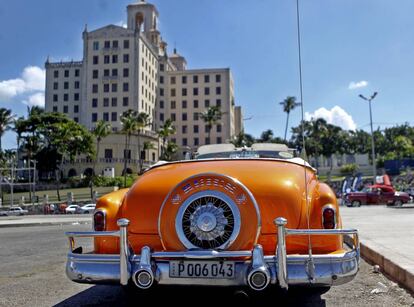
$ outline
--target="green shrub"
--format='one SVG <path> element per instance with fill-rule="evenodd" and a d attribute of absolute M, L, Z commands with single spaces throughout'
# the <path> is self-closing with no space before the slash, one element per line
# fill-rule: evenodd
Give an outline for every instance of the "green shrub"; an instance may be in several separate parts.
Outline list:
<path fill-rule="evenodd" d="M 353 163 L 351 164 L 346 164 L 341 167 L 340 171 L 342 175 L 348 175 L 355 174 L 355 173 L 358 169 L 359 168 L 357 164 Z"/>
<path fill-rule="evenodd" d="M 113 178 L 109 177 L 99 176 L 95 176 L 93 179 L 93 185 L 97 187 L 109 187 L 114 186 L 123 187 L 124 185 L 124 177 L 122 176 L 118 176 Z M 127 175 L 126 180 L 126 186 L 129 187 L 134 183 L 137 178 L 137 176 L 131 175 Z"/>

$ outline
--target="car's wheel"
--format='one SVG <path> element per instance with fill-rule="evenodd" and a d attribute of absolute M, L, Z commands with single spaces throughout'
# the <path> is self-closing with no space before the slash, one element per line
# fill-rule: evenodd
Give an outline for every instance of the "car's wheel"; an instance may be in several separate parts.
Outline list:
<path fill-rule="evenodd" d="M 354 207 L 360 207 L 361 206 L 361 202 L 359 200 L 355 200 L 351 202 L 353 208 Z"/>
<path fill-rule="evenodd" d="M 394 206 L 399 207 L 400 207 L 404 204 L 403 203 L 401 200 L 398 200 L 394 201 Z"/>

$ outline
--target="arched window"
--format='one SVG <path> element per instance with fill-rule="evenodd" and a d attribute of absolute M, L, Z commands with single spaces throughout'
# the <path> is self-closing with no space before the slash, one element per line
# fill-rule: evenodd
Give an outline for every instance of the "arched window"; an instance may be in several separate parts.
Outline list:
<path fill-rule="evenodd" d="M 144 15 L 140 12 L 139 11 L 136 15 L 135 20 L 136 24 L 136 28 L 143 32 L 144 30 Z"/>

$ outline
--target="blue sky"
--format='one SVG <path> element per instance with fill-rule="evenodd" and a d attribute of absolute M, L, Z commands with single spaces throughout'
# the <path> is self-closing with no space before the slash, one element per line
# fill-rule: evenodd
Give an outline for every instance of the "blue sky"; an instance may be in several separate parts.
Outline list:
<path fill-rule="evenodd" d="M 368 105 L 357 96 L 361 93 L 369 96 L 374 91 L 380 92 L 374 103 L 373 114 L 375 126 L 383 127 L 408 121 L 414 123 L 412 110 L 414 75 L 414 1 L 408 0 L 389 1 L 385 0 L 301 0 L 303 66 L 305 111 L 311 116 L 322 116 L 345 127 L 369 128 Z M 286 116 L 278 103 L 288 95 L 299 96 L 298 83 L 295 0 L 153 0 L 160 13 L 160 25 L 163 38 L 168 42 L 170 51 L 176 45 L 179 52 L 186 57 L 190 68 L 230 67 L 235 81 L 236 102 L 243 106 L 245 118 L 254 117 L 245 121 L 245 131 L 258 137 L 264 129 L 273 129 L 276 135 L 283 135 Z M 18 115 L 25 114 L 27 104 L 42 104 L 42 70 L 47 56 L 54 60 L 80 60 L 82 56 L 82 44 L 81 33 L 87 23 L 90 30 L 109 24 L 120 24 L 126 21 L 126 5 L 134 1 L 87 0 L 74 0 L 69 1 L 53 0 L 32 1 L 26 0 L 1 0 L 0 6 L 0 106 L 10 108 Z M 14 134 L 8 133 L 4 141 L 5 147 L 12 147 L 16 143 Z M 300 119 L 300 110 L 296 109 L 291 116 L 291 125 L 297 125 Z M 352 82 L 356 88 L 349 89 Z"/>

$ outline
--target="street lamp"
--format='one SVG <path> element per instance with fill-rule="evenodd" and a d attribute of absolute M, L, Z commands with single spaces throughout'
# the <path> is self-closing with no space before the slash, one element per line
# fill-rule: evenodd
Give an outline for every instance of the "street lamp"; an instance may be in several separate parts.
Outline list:
<path fill-rule="evenodd" d="M 372 151 L 373 175 L 373 181 L 375 185 L 376 173 L 376 165 L 375 150 L 375 146 L 373 130 L 372 113 L 371 105 L 371 101 L 376 97 L 378 93 L 376 92 L 375 92 L 368 98 L 367 98 L 361 94 L 358 96 L 362 99 L 366 101 L 368 101 L 369 105 L 370 120 L 371 134 L 371 147 Z"/>

